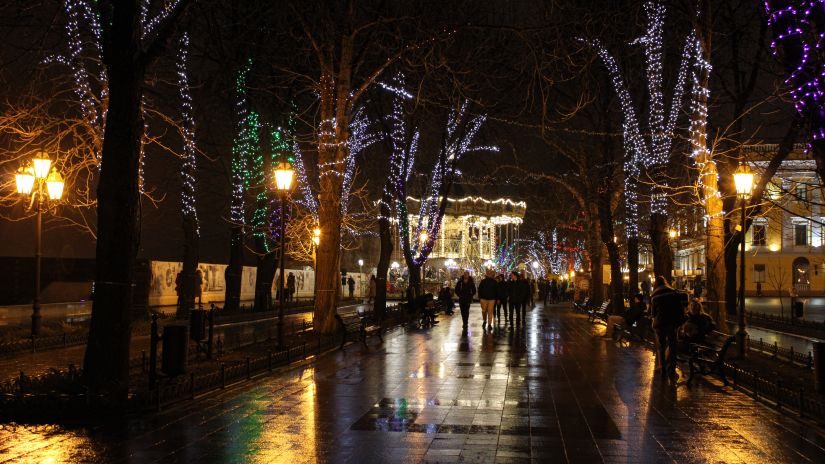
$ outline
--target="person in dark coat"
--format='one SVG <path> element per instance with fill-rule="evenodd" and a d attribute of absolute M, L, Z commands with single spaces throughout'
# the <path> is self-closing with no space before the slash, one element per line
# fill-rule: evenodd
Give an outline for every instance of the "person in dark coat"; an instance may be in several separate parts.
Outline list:
<path fill-rule="evenodd" d="M 444 282 L 438 296 L 438 301 L 442 303 L 444 308 L 445 314 L 452 315 L 454 310 L 454 303 L 452 297 L 452 291 L 449 286 L 449 282 Z"/>
<path fill-rule="evenodd" d="M 684 321 L 685 317 L 682 298 L 678 292 L 667 284 L 663 276 L 657 276 L 651 296 L 651 311 L 653 318 L 653 327 L 657 335 L 658 351 L 657 359 L 662 373 L 673 380 L 677 379 L 676 369 L 677 339 L 677 331 Z"/>
<path fill-rule="evenodd" d="M 496 315 L 497 320 L 499 323 L 503 312 L 505 320 L 505 326 L 508 320 L 507 310 L 508 300 L 508 284 L 504 276 L 500 274 L 497 277 L 497 292 Z"/>
<path fill-rule="evenodd" d="M 558 301 L 558 290 L 559 290 L 557 281 L 555 278 L 550 281 L 549 287 L 550 297 L 550 303 L 555 305 Z"/>
<path fill-rule="evenodd" d="M 351 300 L 354 296 L 355 284 L 355 280 L 350 275 L 347 280 L 347 282 L 349 297 Z"/>
<path fill-rule="evenodd" d="M 529 286 L 524 278 L 520 276 L 518 272 L 514 271 L 510 274 L 509 289 L 510 317 L 511 328 L 514 325 L 521 325 L 523 317 L 526 311 L 526 306 L 529 300 Z"/>
<path fill-rule="evenodd" d="M 463 323 L 463 328 L 466 329 L 468 325 L 469 309 L 476 291 L 476 287 L 472 278 L 466 270 L 456 284 L 455 289 L 455 293 L 458 297 L 459 301 L 459 305 Z"/>
<path fill-rule="evenodd" d="M 482 316 L 483 320 L 482 327 L 485 328 L 493 329 L 493 315 L 498 295 L 498 291 L 497 284 L 494 278 L 494 272 L 488 269 L 485 276 L 480 282 L 478 286 L 478 296 L 482 311 Z"/>

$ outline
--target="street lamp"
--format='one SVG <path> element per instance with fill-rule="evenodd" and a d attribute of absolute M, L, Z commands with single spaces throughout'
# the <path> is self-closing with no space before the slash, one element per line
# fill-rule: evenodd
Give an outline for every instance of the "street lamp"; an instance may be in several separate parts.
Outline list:
<path fill-rule="evenodd" d="M 285 223 L 286 219 L 285 214 L 287 196 L 292 184 L 294 173 L 291 165 L 287 162 L 282 161 L 277 167 L 274 172 L 276 187 L 280 194 L 281 200 L 280 235 L 280 250 L 279 263 L 280 267 L 279 290 L 279 304 L 277 330 L 278 334 L 278 348 L 284 348 L 283 335 L 285 296 L 285 236 L 286 230 Z"/>
<path fill-rule="evenodd" d="M 737 195 L 741 200 L 741 229 L 740 264 L 740 279 L 738 317 L 738 330 L 736 334 L 737 352 L 739 358 L 744 358 L 747 352 L 746 348 L 747 334 L 745 326 L 745 306 L 744 302 L 745 294 L 745 243 L 746 221 L 746 209 L 748 200 L 751 194 L 754 180 L 754 175 L 746 165 L 740 164 L 735 173 L 733 174 Z"/>
<path fill-rule="evenodd" d="M 45 209 L 45 194 L 51 200 L 56 201 L 62 198 L 64 187 L 64 182 L 62 177 L 56 169 L 51 167 L 52 162 L 47 153 L 43 151 L 38 151 L 28 166 L 20 166 L 15 176 L 16 187 L 18 194 L 30 196 L 30 207 L 36 208 L 35 281 L 35 291 L 32 308 L 32 316 L 31 333 L 32 337 L 39 335 L 41 323 L 40 302 L 41 272 L 42 226 L 42 214 Z"/>

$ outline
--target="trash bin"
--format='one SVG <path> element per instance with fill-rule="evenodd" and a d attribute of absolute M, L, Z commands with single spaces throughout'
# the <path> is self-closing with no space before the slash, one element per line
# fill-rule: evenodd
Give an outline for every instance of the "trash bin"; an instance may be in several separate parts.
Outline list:
<path fill-rule="evenodd" d="M 188 326 L 184 325 L 170 325 L 164 326 L 162 340 L 162 372 L 169 376 L 175 376 L 185 373 L 188 354 Z"/>
<path fill-rule="evenodd" d="M 794 312 L 794 316 L 797 318 L 802 318 L 803 316 L 803 302 L 801 301 L 797 301 L 795 302 L 794 303 L 794 309 L 793 307 Z"/>
<path fill-rule="evenodd" d="M 825 393 L 825 342 L 812 342 L 813 350 L 813 359 L 815 390 L 819 393 Z"/>
<path fill-rule="evenodd" d="M 206 333 L 207 311 L 205 310 L 196 309 L 190 311 L 190 338 L 194 341 L 201 341 L 206 338 Z"/>

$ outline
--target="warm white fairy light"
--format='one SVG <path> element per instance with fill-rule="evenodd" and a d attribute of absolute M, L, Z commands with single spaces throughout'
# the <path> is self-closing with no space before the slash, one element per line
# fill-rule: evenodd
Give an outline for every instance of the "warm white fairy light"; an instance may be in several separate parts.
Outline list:
<path fill-rule="evenodd" d="M 236 226 L 242 226 L 245 221 L 244 213 L 245 169 L 250 139 L 248 119 L 249 115 L 248 104 L 246 96 L 246 81 L 251 68 L 251 61 L 250 59 L 238 73 L 235 83 L 235 94 L 236 100 L 235 104 L 236 118 L 236 134 L 232 149 L 232 173 L 231 182 L 232 194 L 230 208 L 230 220 Z"/>
<path fill-rule="evenodd" d="M 181 201 L 182 209 L 185 220 L 193 224 L 195 232 L 198 236 L 200 232 L 196 206 L 195 191 L 197 165 L 196 160 L 195 129 L 195 123 L 193 115 L 192 99 L 187 70 L 189 43 L 189 34 L 184 33 L 179 42 L 177 66 L 177 73 L 181 104 L 183 151 L 180 176 L 182 181 Z"/>
<path fill-rule="evenodd" d="M 389 194 L 393 198 L 400 241 L 408 258 L 418 266 L 424 265 L 439 235 L 445 208 L 441 207 L 449 200 L 444 196 L 458 175 L 457 164 L 464 155 L 471 152 L 485 150 L 497 150 L 497 147 L 473 146 L 475 139 L 486 119 L 484 115 L 470 116 L 468 110 L 469 102 L 464 102 L 459 108 L 448 115 L 444 142 L 433 170 L 428 188 L 422 198 L 418 213 L 416 224 L 411 227 L 407 206 L 406 186 L 412 173 L 417 153 L 420 134 L 417 128 L 407 128 L 403 101 L 412 98 L 411 94 L 405 90 L 405 80 L 402 74 L 396 74 L 390 83 L 381 84 L 383 88 L 388 90 L 393 94 L 392 111 L 387 117 L 390 129 L 388 136 L 392 150 L 390 160 Z M 427 237 L 425 241 L 411 240 L 410 236 Z"/>
<path fill-rule="evenodd" d="M 683 50 L 679 71 L 666 120 L 663 90 L 663 52 L 665 7 L 660 2 L 645 2 L 645 11 L 648 17 L 646 33 L 633 43 L 642 45 L 645 50 L 648 103 L 648 127 L 650 134 L 648 142 L 642 134 L 634 103 L 625 83 L 618 65 L 613 57 L 598 40 L 587 41 L 596 51 L 607 70 L 622 107 L 625 155 L 625 203 L 627 214 L 627 232 L 630 237 L 638 237 L 638 200 L 637 196 L 638 176 L 644 170 L 656 183 L 653 188 L 650 209 L 650 214 L 666 214 L 667 198 L 662 190 L 666 183 L 662 170 L 670 155 L 676 120 L 682 108 L 684 90 L 689 67 L 695 51 L 695 34 L 689 35 Z"/>

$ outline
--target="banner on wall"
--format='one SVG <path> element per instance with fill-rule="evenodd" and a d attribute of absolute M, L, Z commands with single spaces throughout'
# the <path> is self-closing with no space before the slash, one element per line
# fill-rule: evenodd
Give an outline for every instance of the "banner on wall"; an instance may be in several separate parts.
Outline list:
<path fill-rule="evenodd" d="M 177 302 L 176 279 L 182 268 L 182 262 L 150 261 L 150 268 L 151 275 L 148 302 L 149 306 L 175 306 Z M 221 264 L 199 263 L 198 268 L 202 274 L 201 302 L 205 305 L 212 303 L 223 303 L 225 295 L 225 272 L 227 265 Z M 295 279 L 295 297 L 299 298 L 310 297 L 314 296 L 314 270 L 306 269 L 286 269 L 286 280 L 291 273 Z M 348 273 L 341 288 L 343 296 L 349 296 L 348 278 L 352 277 L 354 284 L 354 296 L 358 298 L 366 297 L 369 278 L 368 274 Z M 256 267 L 244 266 L 242 274 L 241 301 L 252 301 L 254 297 L 256 276 Z M 272 285 L 273 301 L 276 296 L 276 289 L 280 282 L 280 272 L 277 271 Z"/>

